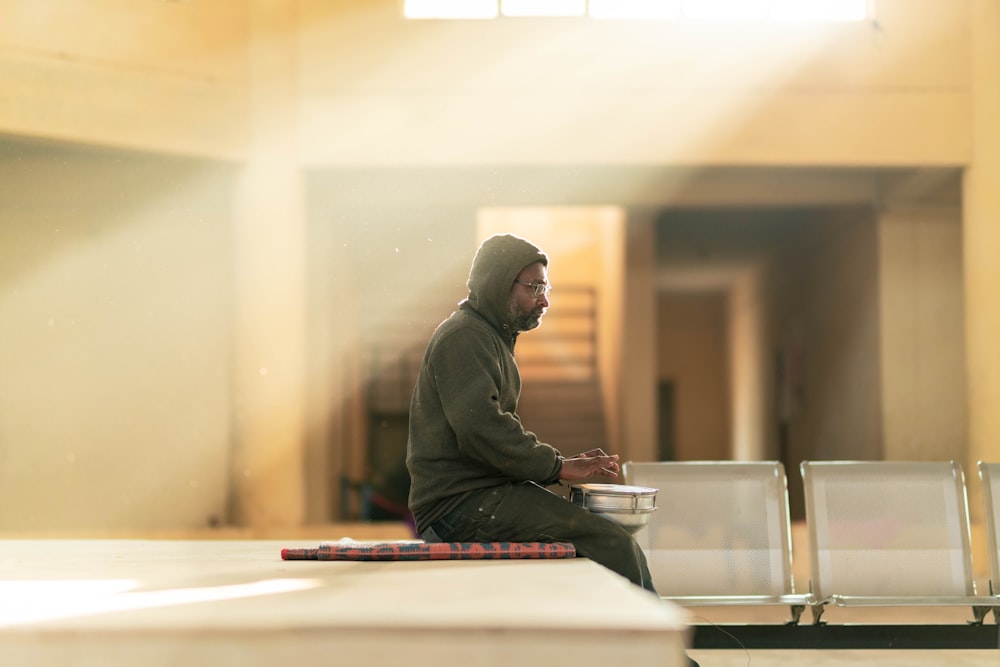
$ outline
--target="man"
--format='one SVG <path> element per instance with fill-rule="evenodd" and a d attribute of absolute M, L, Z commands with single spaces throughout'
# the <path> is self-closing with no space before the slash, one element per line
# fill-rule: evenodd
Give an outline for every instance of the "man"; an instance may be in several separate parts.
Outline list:
<path fill-rule="evenodd" d="M 469 295 L 435 331 L 427 347 L 410 404 L 407 464 L 411 477 L 409 504 L 420 536 L 427 541 L 467 542 L 526 541 L 574 543 L 577 553 L 615 571 L 642 588 L 655 593 L 644 555 L 627 531 L 613 521 L 586 510 L 545 489 L 545 485 L 582 479 L 597 474 L 615 478 L 619 472 L 618 456 L 595 450 L 568 459 L 523 427 L 516 411 L 522 383 L 513 353 L 518 334 L 538 327 L 548 305 L 547 256 L 531 242 L 513 235 L 495 235 L 486 240 L 476 253 L 468 280 Z"/>

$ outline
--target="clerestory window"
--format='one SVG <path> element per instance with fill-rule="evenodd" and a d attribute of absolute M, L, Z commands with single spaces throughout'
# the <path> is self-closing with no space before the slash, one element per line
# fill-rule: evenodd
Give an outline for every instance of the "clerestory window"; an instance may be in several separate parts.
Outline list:
<path fill-rule="evenodd" d="M 871 17 L 871 0 L 404 0 L 404 17 L 411 19 L 480 19 L 546 17 L 587 17 L 595 19 L 661 20 L 668 19 L 721 20 L 863 21 Z"/>

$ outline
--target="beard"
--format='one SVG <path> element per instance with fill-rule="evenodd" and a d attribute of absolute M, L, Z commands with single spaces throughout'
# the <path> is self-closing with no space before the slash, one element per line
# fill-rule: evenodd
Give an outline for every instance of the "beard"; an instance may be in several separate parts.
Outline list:
<path fill-rule="evenodd" d="M 513 294 L 508 306 L 508 317 L 510 325 L 515 331 L 528 331 L 539 326 L 545 310 L 543 306 L 538 306 L 529 310 L 522 309 Z"/>

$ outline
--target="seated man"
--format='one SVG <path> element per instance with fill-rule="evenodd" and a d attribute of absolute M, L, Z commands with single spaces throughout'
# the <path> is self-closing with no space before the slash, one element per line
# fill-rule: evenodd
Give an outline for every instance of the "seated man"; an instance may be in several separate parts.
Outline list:
<path fill-rule="evenodd" d="M 486 240 L 476 253 L 468 280 L 469 295 L 437 329 L 429 341 L 411 400 L 407 460 L 411 478 L 409 504 L 420 536 L 427 541 L 466 542 L 571 542 L 580 556 L 587 557 L 655 593 L 644 554 L 629 532 L 613 521 L 595 514 L 543 488 L 560 480 L 575 481 L 597 474 L 613 478 L 619 474 L 618 456 L 595 450 L 568 459 L 523 427 L 516 410 L 522 382 L 512 353 L 519 333 L 537 328 L 548 305 L 547 256 L 532 243 L 513 235 L 497 235 Z"/>

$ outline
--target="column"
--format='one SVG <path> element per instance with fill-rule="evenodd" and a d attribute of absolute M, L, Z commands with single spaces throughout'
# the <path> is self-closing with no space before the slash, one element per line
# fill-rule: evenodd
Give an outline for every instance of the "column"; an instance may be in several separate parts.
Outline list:
<path fill-rule="evenodd" d="M 972 159 L 964 175 L 963 190 L 963 249 L 967 362 L 969 440 L 965 463 L 967 478 L 974 478 L 976 460 L 1000 460 L 1000 305 L 1000 192 L 996 185 L 1000 180 L 1000 38 L 1000 4 L 993 0 L 971 0 L 971 46 Z M 970 507 L 973 517 L 980 517 L 982 510 L 977 484 L 970 479 Z"/>
<path fill-rule="evenodd" d="M 624 331 L 620 396 L 621 414 L 621 460 L 655 460 L 658 449 L 657 442 L 658 437 L 656 331 L 657 317 L 656 280 L 656 211 L 629 209 L 625 229 L 624 312 L 628 319 Z"/>
<path fill-rule="evenodd" d="M 249 118 L 248 159 L 237 193 L 234 235 L 235 304 L 234 323 L 234 430 L 232 519 L 239 525 L 255 527 L 302 524 L 305 511 L 305 475 L 306 223 L 303 184 L 298 164 L 296 116 L 297 86 L 295 0 L 252 0 L 248 1 L 248 112 Z"/>

